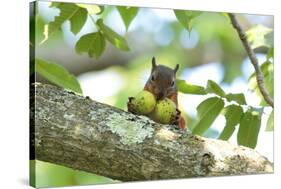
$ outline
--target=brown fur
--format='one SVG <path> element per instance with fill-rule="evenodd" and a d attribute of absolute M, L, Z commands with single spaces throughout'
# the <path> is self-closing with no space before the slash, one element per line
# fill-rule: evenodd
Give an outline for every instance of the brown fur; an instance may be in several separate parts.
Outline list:
<path fill-rule="evenodd" d="M 170 99 L 175 103 L 177 108 L 178 108 L 177 90 L 176 83 L 176 73 L 179 67 L 178 65 L 173 69 L 167 67 L 162 65 L 156 65 L 155 59 L 153 56 L 152 63 L 152 67 L 151 74 L 144 88 L 144 90 L 146 90 L 150 92 L 155 95 L 157 99 L 169 98 Z M 184 119 L 180 114 L 181 114 L 179 110 L 178 109 L 179 114 L 177 118 L 177 124 L 181 130 L 186 128 L 186 123 Z M 172 85 L 172 82 L 174 82 L 174 85 Z"/>

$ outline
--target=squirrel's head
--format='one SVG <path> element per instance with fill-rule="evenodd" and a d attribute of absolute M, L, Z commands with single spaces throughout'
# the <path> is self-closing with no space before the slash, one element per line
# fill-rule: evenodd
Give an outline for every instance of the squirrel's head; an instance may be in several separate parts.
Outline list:
<path fill-rule="evenodd" d="M 161 65 L 156 65 L 156 61 L 154 56 L 152 59 L 152 65 L 151 74 L 146 84 L 146 89 L 153 93 L 156 97 L 158 99 L 160 99 L 171 96 L 171 95 L 175 94 L 176 90 L 177 90 L 176 85 L 176 72 L 178 71 L 179 65 L 179 64 L 176 65 L 174 69 Z"/>

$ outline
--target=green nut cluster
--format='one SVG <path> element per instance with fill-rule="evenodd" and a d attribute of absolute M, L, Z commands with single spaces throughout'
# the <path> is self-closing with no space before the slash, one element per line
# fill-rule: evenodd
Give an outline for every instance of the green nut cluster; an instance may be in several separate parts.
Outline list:
<path fill-rule="evenodd" d="M 132 101 L 132 104 L 134 109 L 138 114 L 147 115 L 149 114 L 152 119 L 160 123 L 167 124 L 171 122 L 173 118 L 176 114 L 176 104 L 171 100 L 167 98 L 157 101 L 154 95 L 148 91 L 143 90 L 138 94 L 135 97 Z"/>
<path fill-rule="evenodd" d="M 176 107 L 175 103 L 171 100 L 167 98 L 163 99 L 165 100 L 159 100 L 156 105 L 154 111 L 154 115 L 155 120 L 161 123 L 166 124 L 170 123 L 173 118 L 176 114 Z"/>
<path fill-rule="evenodd" d="M 154 108 L 156 104 L 156 100 L 154 95 L 148 91 L 143 90 L 135 96 L 135 97 L 132 101 L 132 103 L 136 112 L 140 114 L 147 114 L 153 111 Z"/>

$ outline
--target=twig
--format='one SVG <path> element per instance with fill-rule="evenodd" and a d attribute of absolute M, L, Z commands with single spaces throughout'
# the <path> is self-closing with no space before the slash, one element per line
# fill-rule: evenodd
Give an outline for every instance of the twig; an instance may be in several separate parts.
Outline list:
<path fill-rule="evenodd" d="M 229 15 L 231 22 L 233 26 L 236 30 L 243 45 L 248 55 L 251 62 L 254 67 L 256 74 L 256 78 L 258 86 L 259 89 L 265 101 L 273 108 L 274 108 L 274 102 L 272 98 L 270 96 L 265 86 L 264 81 L 264 77 L 259 66 L 258 61 L 253 50 L 250 46 L 249 41 L 248 43 L 246 35 L 245 33 L 238 22 L 234 14 L 230 13 L 227 15 Z"/>

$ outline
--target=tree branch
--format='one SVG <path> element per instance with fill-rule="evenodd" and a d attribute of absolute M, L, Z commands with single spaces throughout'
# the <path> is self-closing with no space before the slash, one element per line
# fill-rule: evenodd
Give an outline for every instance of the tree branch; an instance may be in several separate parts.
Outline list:
<path fill-rule="evenodd" d="M 274 108 L 274 102 L 272 98 L 270 96 L 265 86 L 264 81 L 264 77 L 259 66 L 258 61 L 253 50 L 247 40 L 246 34 L 245 33 L 240 25 L 237 20 L 234 14 L 233 13 L 229 13 L 229 15 L 231 22 L 233 26 L 236 30 L 243 45 L 248 55 L 251 62 L 254 67 L 256 74 L 256 78 L 259 89 L 262 95 L 265 100 L 270 106 Z"/>
<path fill-rule="evenodd" d="M 93 101 L 87 97 L 79 96 L 55 86 L 35 83 L 35 94 L 31 95 L 31 112 L 34 116 L 31 120 L 31 128 L 34 132 L 32 143 L 35 150 L 35 155 L 36 159 L 61 165 L 89 172 L 124 181 L 150 180 L 195 177 L 206 176 L 230 175 L 260 173 L 272 173 L 273 169 L 272 165 L 267 159 L 251 149 L 244 147 L 239 147 L 231 144 L 225 141 L 209 139 L 193 135 L 186 131 L 178 130 L 172 125 L 162 125 L 142 116 L 137 116 L 114 107 Z"/>

